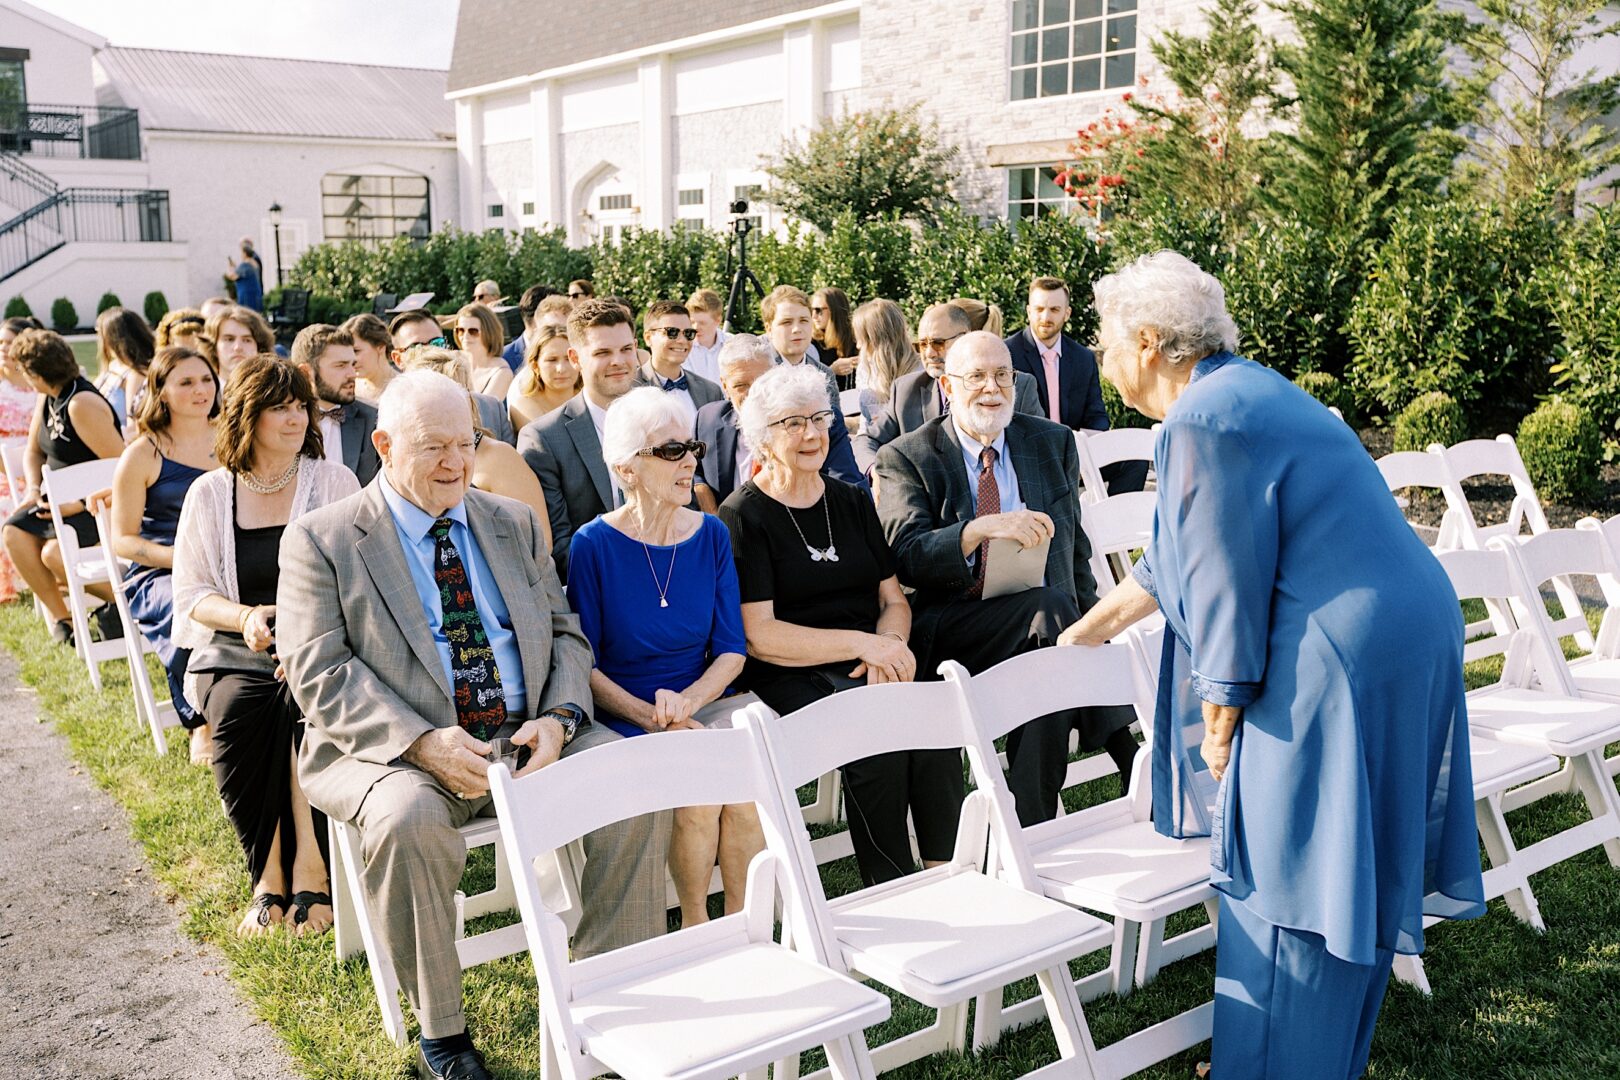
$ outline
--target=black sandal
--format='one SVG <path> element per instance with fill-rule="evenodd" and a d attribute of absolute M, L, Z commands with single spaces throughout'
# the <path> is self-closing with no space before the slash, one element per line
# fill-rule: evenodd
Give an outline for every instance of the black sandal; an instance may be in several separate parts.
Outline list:
<path fill-rule="evenodd" d="M 281 907 L 285 915 L 288 905 L 288 900 L 284 895 L 265 892 L 255 896 L 248 910 L 249 913 L 256 913 L 255 921 L 259 927 L 269 927 L 271 923 L 269 913 L 271 907 Z"/>
<path fill-rule="evenodd" d="M 291 898 L 294 926 L 300 926 L 309 920 L 309 907 L 316 905 L 332 906 L 332 898 L 328 892 L 300 891 L 293 894 Z"/>

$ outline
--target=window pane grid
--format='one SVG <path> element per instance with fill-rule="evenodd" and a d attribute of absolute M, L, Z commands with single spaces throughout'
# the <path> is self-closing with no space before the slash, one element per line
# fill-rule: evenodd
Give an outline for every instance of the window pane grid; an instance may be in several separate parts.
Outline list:
<path fill-rule="evenodd" d="M 1137 0 L 1013 0 L 1009 90 L 1012 101 L 1130 86 L 1135 78 L 1136 13 Z"/>
<path fill-rule="evenodd" d="M 1008 192 L 1007 215 L 1009 221 L 1015 222 L 1056 213 L 1069 214 L 1076 208 L 1073 201 L 1056 181 L 1057 170 L 1049 166 L 1026 166 L 1008 168 Z"/>
<path fill-rule="evenodd" d="M 349 239 L 368 242 L 383 241 L 401 234 L 423 239 L 431 230 L 429 187 L 426 177 L 367 176 L 347 174 L 328 174 L 321 179 L 322 205 L 324 235 L 330 239 Z"/>

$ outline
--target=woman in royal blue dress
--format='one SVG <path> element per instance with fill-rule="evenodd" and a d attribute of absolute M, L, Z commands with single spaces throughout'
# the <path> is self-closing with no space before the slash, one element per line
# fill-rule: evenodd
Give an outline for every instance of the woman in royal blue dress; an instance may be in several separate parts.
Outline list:
<path fill-rule="evenodd" d="M 218 381 L 213 364 L 194 349 L 168 345 L 159 351 L 147 371 L 147 389 L 135 422 L 138 436 L 121 455 L 113 486 L 112 521 L 117 554 L 132 563 L 124 581 L 131 614 L 144 636 L 154 644 L 166 672 L 173 705 L 191 736 L 191 761 L 206 765 L 211 759 L 209 730 L 200 713 L 186 700 L 183 685 L 190 650 L 177 648 L 173 640 L 172 550 L 185 497 L 195 479 L 216 467 L 214 420 L 219 411 Z"/>
<path fill-rule="evenodd" d="M 1363 1073 L 1394 954 L 1422 951 L 1424 915 L 1466 919 L 1483 913 L 1462 669 L 1463 622 L 1447 576 L 1405 522 L 1353 430 L 1278 373 L 1235 355 L 1237 333 L 1219 283 L 1176 252 L 1158 252 L 1095 284 L 1103 370 L 1128 404 L 1163 423 L 1156 449 L 1158 492 L 1153 539 L 1134 574 L 1063 635 L 1065 644 L 1096 644 L 1158 608 L 1168 621 L 1153 749 L 1154 825 L 1169 836 L 1211 836 L 1211 880 L 1220 894 L 1211 1075 L 1217 1080 L 1352 1080 Z"/>
<path fill-rule="evenodd" d="M 683 401 L 651 387 L 631 391 L 608 409 L 602 434 L 603 455 L 624 504 L 581 527 L 572 538 L 567 596 L 596 655 L 591 681 L 597 719 L 627 737 L 729 723 L 730 708 L 721 700 L 743 669 L 746 651 L 737 578 L 728 529 L 718 518 L 690 509 L 693 477 L 705 447 L 693 438 L 693 418 Z M 708 886 L 717 858 L 721 869 L 727 914 L 741 910 L 748 864 L 764 843 L 754 806 L 685 807 L 676 811 L 668 861 L 681 904 L 683 927 L 706 921 Z"/>

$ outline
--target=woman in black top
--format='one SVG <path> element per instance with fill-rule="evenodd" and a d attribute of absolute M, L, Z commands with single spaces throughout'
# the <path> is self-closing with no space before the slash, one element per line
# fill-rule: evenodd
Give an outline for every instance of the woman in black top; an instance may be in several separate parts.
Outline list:
<path fill-rule="evenodd" d="M 761 471 L 726 500 L 718 513 L 731 532 L 749 654 L 742 681 L 773 709 L 784 716 L 832 693 L 858 685 L 913 680 L 917 662 L 907 645 L 911 615 L 873 504 L 861 490 L 821 475 L 833 413 L 827 409 L 825 377 L 812 367 L 783 365 L 758 378 L 741 410 L 742 433 Z M 952 855 L 964 788 L 959 751 L 909 751 L 850 762 L 844 769 L 846 807 L 857 860 L 865 883 L 872 884 L 915 872 L 906 822 L 909 809 L 925 866 L 947 861 Z"/>
<path fill-rule="evenodd" d="M 840 288 L 829 286 L 816 290 L 811 299 L 813 341 L 820 361 L 834 372 L 840 391 L 856 388 L 858 352 L 852 327 L 852 305 L 846 293 Z"/>
<path fill-rule="evenodd" d="M 120 426 L 112 407 L 84 377 L 69 345 L 56 333 L 45 330 L 26 330 L 11 341 L 8 356 L 42 396 L 29 432 L 26 460 L 28 489 L 2 530 L 7 554 L 53 621 L 52 637 L 60 643 L 70 644 L 74 636 L 69 611 L 60 589 L 65 577 L 52 519 L 41 491 L 43 465 L 56 470 L 103 458 L 118 458 L 125 447 Z M 65 525 L 73 529 L 81 548 L 98 545 L 95 520 L 80 501 L 60 507 Z M 112 597 L 105 585 L 91 586 L 90 591 L 108 601 Z"/>

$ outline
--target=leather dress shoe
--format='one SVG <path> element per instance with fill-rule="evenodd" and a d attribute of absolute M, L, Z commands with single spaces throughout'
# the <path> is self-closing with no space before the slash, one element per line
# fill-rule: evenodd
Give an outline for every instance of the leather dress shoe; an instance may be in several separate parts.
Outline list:
<path fill-rule="evenodd" d="M 442 1071 L 434 1071 L 427 1061 L 418 1043 L 417 1073 L 421 1080 L 493 1080 L 492 1074 L 488 1070 L 481 1054 L 474 1048 L 453 1056 L 445 1065 Z"/>

